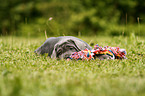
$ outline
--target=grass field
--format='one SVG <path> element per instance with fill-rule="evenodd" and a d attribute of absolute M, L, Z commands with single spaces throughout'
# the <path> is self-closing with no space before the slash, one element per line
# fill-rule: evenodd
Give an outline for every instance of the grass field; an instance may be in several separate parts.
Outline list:
<path fill-rule="evenodd" d="M 45 38 L 33 38 L 11 37 L 0 37 L 0 96 L 98 96 L 139 96 L 145 96 L 145 39 L 137 37 L 133 34 L 129 37 L 121 37 L 123 36 L 117 37 L 78 37 L 88 43 L 93 43 L 98 44 L 101 46 L 114 46 L 114 47 L 118 46 L 121 48 L 125 48 L 127 52 L 127 60 L 107 60 L 77 61 L 53 60 L 45 56 L 40 56 L 33 54 L 34 50 L 40 46 L 45 40 Z"/>

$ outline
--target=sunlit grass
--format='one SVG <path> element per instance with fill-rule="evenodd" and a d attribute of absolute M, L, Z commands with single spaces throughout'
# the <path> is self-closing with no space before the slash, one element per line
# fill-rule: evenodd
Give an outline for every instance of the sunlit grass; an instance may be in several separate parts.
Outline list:
<path fill-rule="evenodd" d="M 43 56 L 39 56 L 34 54 L 34 50 L 40 46 L 45 40 L 45 38 L 31 38 L 9 37 L 1 37 L 0 40 L 0 96 L 72 96 L 70 95 L 77 96 L 89 96 L 104 95 L 102 96 L 109 95 L 111 96 L 116 95 L 122 95 L 126 96 L 132 95 L 136 96 L 137 95 L 145 95 L 145 64 L 145 40 L 138 37 L 135 37 L 133 33 L 130 37 L 121 37 L 123 36 L 117 37 L 78 37 L 88 43 L 100 44 L 98 45 L 103 46 L 117 46 L 121 48 L 125 48 L 127 51 L 127 60 L 107 60 L 77 61 L 56 60 Z"/>

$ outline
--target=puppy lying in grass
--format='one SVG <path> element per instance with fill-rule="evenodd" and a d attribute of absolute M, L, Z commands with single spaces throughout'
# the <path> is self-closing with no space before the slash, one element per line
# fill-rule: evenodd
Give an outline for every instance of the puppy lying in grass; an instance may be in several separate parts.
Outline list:
<path fill-rule="evenodd" d="M 42 54 L 42 55 L 46 53 L 48 53 L 48 56 L 52 58 L 65 59 L 69 57 L 72 53 L 77 52 L 82 50 L 87 49 L 91 50 L 92 48 L 85 42 L 78 38 L 71 36 L 62 36 L 60 37 L 51 37 L 47 39 L 44 43 L 44 44 L 34 51 L 34 52 L 38 54 Z"/>
<path fill-rule="evenodd" d="M 71 36 L 62 36 L 60 37 L 51 37 L 46 40 L 43 45 L 34 51 L 35 53 L 42 54 L 42 55 L 47 53 L 49 57 L 54 58 L 60 59 L 64 59 L 71 60 L 69 59 L 80 60 L 91 60 L 98 59 L 102 60 L 107 59 L 127 59 L 126 56 L 126 51 L 125 49 L 121 49 L 118 47 L 111 47 L 107 46 L 103 47 L 98 46 L 98 44 L 95 45 L 93 49 L 85 42 L 81 40 L 78 38 Z"/>

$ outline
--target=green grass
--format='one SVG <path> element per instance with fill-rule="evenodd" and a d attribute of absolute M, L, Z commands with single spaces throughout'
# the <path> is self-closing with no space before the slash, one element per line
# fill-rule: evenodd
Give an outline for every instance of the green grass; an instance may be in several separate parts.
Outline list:
<path fill-rule="evenodd" d="M 0 96 L 98 96 L 128 96 L 132 95 L 133 96 L 145 96 L 145 39 L 137 37 L 135 37 L 133 33 L 130 37 L 78 37 L 88 43 L 92 43 L 98 44 L 101 46 L 118 46 L 127 50 L 127 60 L 107 60 L 77 61 L 55 60 L 42 56 L 35 55 L 33 52 L 38 47 L 45 41 L 45 38 L 31 38 L 9 37 L 0 37 Z"/>

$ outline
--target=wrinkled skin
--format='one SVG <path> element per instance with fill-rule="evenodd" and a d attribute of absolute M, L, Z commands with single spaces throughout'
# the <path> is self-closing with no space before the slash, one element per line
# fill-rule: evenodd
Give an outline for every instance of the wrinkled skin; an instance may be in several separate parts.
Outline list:
<path fill-rule="evenodd" d="M 54 53 L 54 55 L 51 57 L 53 58 L 53 56 L 59 58 L 61 59 L 64 58 L 68 58 L 73 52 L 77 52 L 81 50 L 75 45 L 77 44 L 73 44 L 75 43 L 70 40 L 68 40 L 68 41 L 61 44 L 62 45 L 57 45 L 57 48 L 55 48 L 55 52 L 57 53 Z M 54 56 L 55 55 L 56 54 L 56 56 Z"/>

